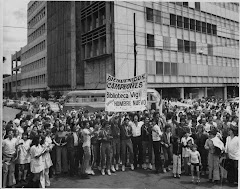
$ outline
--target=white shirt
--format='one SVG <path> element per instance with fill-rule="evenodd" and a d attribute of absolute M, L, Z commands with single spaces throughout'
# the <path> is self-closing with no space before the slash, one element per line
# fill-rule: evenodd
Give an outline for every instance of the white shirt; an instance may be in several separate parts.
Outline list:
<path fill-rule="evenodd" d="M 187 137 L 182 137 L 181 142 L 185 147 L 187 145 L 187 141 L 191 140 L 193 145 L 194 143 L 194 141 L 192 137 L 189 137 L 185 138 Z M 182 151 L 182 157 L 189 157 L 190 153 L 189 155 L 189 150 L 191 150 L 187 147 L 184 148 L 183 146 Z"/>
<path fill-rule="evenodd" d="M 84 142 L 83 143 L 82 147 L 87 147 L 85 146 L 90 147 L 91 146 L 91 142 L 90 131 L 87 129 L 83 129 L 82 133 Z"/>
<path fill-rule="evenodd" d="M 190 162 L 193 163 L 200 163 L 199 160 L 199 158 L 197 158 L 201 156 L 200 155 L 198 151 L 193 152 L 191 149 L 190 154 Z"/>
<path fill-rule="evenodd" d="M 134 138 L 135 137 L 141 136 L 141 128 L 144 123 L 145 122 L 140 121 L 139 123 L 138 121 L 136 126 L 135 122 L 130 121 L 129 124 L 132 128 L 132 133 Z"/>
<path fill-rule="evenodd" d="M 9 155 L 13 155 L 16 151 L 15 147 L 16 147 L 17 140 L 16 138 L 12 138 L 11 140 L 8 138 L 7 138 L 3 140 L 2 145 L 2 152 Z"/>
<path fill-rule="evenodd" d="M 228 153 L 230 159 L 237 160 L 239 159 L 240 152 L 239 147 L 239 137 L 235 136 L 234 138 L 231 138 L 229 135 L 226 140 L 225 151 L 227 153 Z"/>
<path fill-rule="evenodd" d="M 78 146 L 78 137 L 76 133 L 77 132 L 73 132 L 74 144 L 74 146 Z"/>
<path fill-rule="evenodd" d="M 152 133 L 152 137 L 153 141 L 160 141 L 161 139 L 162 133 L 159 126 L 157 124 L 155 125 L 154 125 L 152 129 L 153 129 Z"/>

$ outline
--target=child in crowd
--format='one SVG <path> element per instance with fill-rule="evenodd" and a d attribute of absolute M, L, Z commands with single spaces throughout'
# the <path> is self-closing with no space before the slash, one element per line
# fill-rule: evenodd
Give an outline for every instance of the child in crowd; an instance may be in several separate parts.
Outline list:
<path fill-rule="evenodd" d="M 181 159 L 182 149 L 182 145 L 180 141 L 180 138 L 176 136 L 176 137 L 173 138 L 173 174 L 174 178 L 180 178 L 181 172 Z"/>
<path fill-rule="evenodd" d="M 201 165 L 201 158 L 200 154 L 197 150 L 197 145 L 195 144 L 192 145 L 192 150 L 190 152 L 189 165 L 191 165 L 191 166 L 192 182 L 194 183 L 195 182 L 194 177 L 194 169 L 196 168 L 198 178 L 197 179 L 197 184 L 200 183 L 200 173 L 199 168 Z"/>

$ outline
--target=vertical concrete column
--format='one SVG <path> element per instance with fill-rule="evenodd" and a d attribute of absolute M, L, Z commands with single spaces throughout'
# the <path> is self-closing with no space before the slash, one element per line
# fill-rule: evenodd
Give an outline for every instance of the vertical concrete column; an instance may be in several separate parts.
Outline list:
<path fill-rule="evenodd" d="M 207 93 L 207 87 L 205 87 L 204 90 L 204 97 L 206 98 L 208 94 Z"/>
<path fill-rule="evenodd" d="M 71 3 L 71 13 L 70 17 L 71 27 L 71 31 L 75 31 L 73 32 L 71 32 L 71 63 L 71 88 L 72 90 L 76 89 L 76 58 L 76 22 L 75 5 L 75 1 L 72 1 L 68 3 Z M 77 41 L 78 43 L 80 42 L 78 41 Z"/>
<path fill-rule="evenodd" d="M 225 101 L 227 98 L 227 86 L 224 87 L 224 92 L 223 97 Z"/>
<path fill-rule="evenodd" d="M 180 90 L 180 98 L 183 99 L 184 99 L 184 87 L 181 87 Z"/>

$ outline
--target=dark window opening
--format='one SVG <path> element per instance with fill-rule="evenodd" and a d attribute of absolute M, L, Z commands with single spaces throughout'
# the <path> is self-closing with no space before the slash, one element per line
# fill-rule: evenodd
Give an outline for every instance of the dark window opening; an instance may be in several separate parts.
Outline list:
<path fill-rule="evenodd" d="M 196 21 L 196 31 L 201 32 L 201 22 L 200 21 Z"/>
<path fill-rule="evenodd" d="M 185 29 L 189 29 L 189 18 L 184 17 L 184 27 Z"/>
<path fill-rule="evenodd" d="M 171 71 L 170 68 L 170 63 L 166 62 L 164 62 L 164 75 L 170 75 L 171 74 L 170 71 Z"/>
<path fill-rule="evenodd" d="M 177 63 L 171 63 L 171 75 L 175 75 L 174 76 L 178 75 Z"/>
<path fill-rule="evenodd" d="M 159 75 L 163 75 L 163 62 L 156 62 L 156 74 Z"/>
<path fill-rule="evenodd" d="M 212 33 L 212 25 L 208 23 L 207 24 L 207 33 L 210 34 Z"/>
<path fill-rule="evenodd" d="M 216 25 L 212 25 L 212 31 L 213 35 L 217 35 L 217 26 Z"/>
<path fill-rule="evenodd" d="M 206 23 L 204 22 L 202 22 L 202 32 L 205 33 L 206 33 Z"/>
<path fill-rule="evenodd" d="M 176 26 L 176 15 L 170 14 L 170 25 L 172 26 Z"/>
<path fill-rule="evenodd" d="M 183 6 L 188 7 L 188 2 L 183 2 Z"/>
<path fill-rule="evenodd" d="M 200 2 L 195 2 L 195 9 L 200 11 Z"/>
<path fill-rule="evenodd" d="M 147 47 L 154 47 L 154 35 L 148 34 L 147 35 Z"/>
<path fill-rule="evenodd" d="M 183 27 L 183 17 L 181 16 L 177 16 L 177 26 L 181 28 Z"/>
<path fill-rule="evenodd" d="M 153 9 L 149 8 L 146 8 L 147 20 L 148 21 L 153 21 Z"/>
<path fill-rule="evenodd" d="M 183 48 L 183 40 L 179 39 L 178 40 L 178 50 L 179 52 L 183 52 L 184 51 Z"/>
<path fill-rule="evenodd" d="M 190 42 L 185 40 L 184 41 L 184 48 L 185 52 L 190 52 Z"/>
<path fill-rule="evenodd" d="M 196 42 L 190 41 L 191 51 L 191 53 L 196 53 Z"/>
<path fill-rule="evenodd" d="M 190 30 L 196 31 L 195 30 L 195 20 L 194 19 L 190 19 Z"/>

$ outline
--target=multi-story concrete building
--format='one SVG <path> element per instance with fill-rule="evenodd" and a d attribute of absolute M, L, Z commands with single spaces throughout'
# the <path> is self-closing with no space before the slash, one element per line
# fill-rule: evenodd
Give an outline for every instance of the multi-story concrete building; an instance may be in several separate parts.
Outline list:
<path fill-rule="evenodd" d="M 76 2 L 38 2 L 34 10 L 29 8 L 34 5 L 33 1 L 29 3 L 28 24 L 37 29 L 29 30 L 28 34 L 29 38 L 28 45 L 22 49 L 22 53 L 28 58 L 22 58 L 22 66 L 30 69 L 22 69 L 23 89 L 33 88 L 37 89 L 49 87 L 50 90 L 68 91 L 78 89 L 105 89 L 106 73 L 112 74 L 118 78 L 134 77 L 134 13 L 136 17 L 136 47 L 137 53 L 136 60 L 137 64 L 136 69 L 137 74 L 148 73 L 148 87 L 162 91 L 163 97 L 198 98 L 212 96 L 227 98 L 227 94 L 231 96 L 238 96 L 239 74 L 239 3 L 183 2 L 150 2 L 144 1 L 134 2 L 112 1 L 108 2 L 100 1 L 89 1 Z M 42 60 L 43 68 L 36 67 L 39 63 L 34 64 L 37 60 Z M 47 32 L 40 32 L 42 27 L 47 28 Z M 29 37 L 35 33 L 35 40 Z M 35 55 L 31 49 L 35 49 Z"/>
<path fill-rule="evenodd" d="M 134 58 L 133 51 L 133 14 L 136 13 L 136 28 L 137 58 L 137 74 L 148 73 L 148 87 L 162 90 L 164 96 L 196 97 L 211 96 L 221 97 L 227 98 L 227 89 L 230 95 L 236 86 L 238 92 L 239 74 L 239 3 L 233 3 L 181 2 L 120 2 L 114 2 L 114 23 L 115 43 L 114 47 L 115 51 L 115 73 L 117 78 L 133 77 Z"/>
<path fill-rule="evenodd" d="M 21 86 L 22 92 L 26 92 L 28 90 L 39 92 L 47 89 L 47 8 L 46 6 L 47 2 L 41 1 L 31 1 L 28 3 L 27 26 L 28 24 L 27 39 L 27 45 L 22 48 L 22 58 L 21 62 L 22 76 Z"/>

